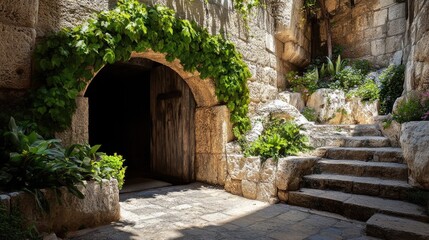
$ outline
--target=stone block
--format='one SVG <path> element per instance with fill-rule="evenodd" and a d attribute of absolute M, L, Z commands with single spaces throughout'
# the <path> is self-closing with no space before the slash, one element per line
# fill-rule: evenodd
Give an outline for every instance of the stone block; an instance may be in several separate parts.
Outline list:
<path fill-rule="evenodd" d="M 30 81 L 32 61 L 32 57 L 35 41 L 36 34 L 35 29 L 23 27 L 17 27 L 0 23 L 0 51 L 1 55 L 0 60 L 0 88 L 19 89 L 25 89 L 30 87 Z"/>
<path fill-rule="evenodd" d="M 386 8 L 387 7 L 395 4 L 396 2 L 396 0 L 379 0 L 375 1 L 376 3 L 373 8 L 374 9 Z"/>
<path fill-rule="evenodd" d="M 88 133 L 89 125 L 89 107 L 88 98 L 84 97 L 76 97 L 76 105 L 77 107 L 75 112 L 73 115 L 70 127 L 64 131 L 55 134 L 56 138 L 61 139 L 63 146 L 67 146 L 78 143 L 80 144 L 89 143 L 89 131 Z"/>
<path fill-rule="evenodd" d="M 261 181 L 260 180 L 261 160 L 260 157 L 246 157 L 248 158 L 244 158 L 244 163 L 242 171 L 243 171 L 244 175 L 244 179 L 250 181 L 257 182 Z"/>
<path fill-rule="evenodd" d="M 267 202 L 273 204 L 278 202 L 277 193 L 277 189 L 275 185 L 275 183 L 258 183 L 257 188 L 257 195 L 256 199 L 262 201 Z"/>
<path fill-rule="evenodd" d="M 209 154 L 197 153 L 195 160 L 195 176 L 197 181 L 206 182 L 212 184 L 218 184 L 223 185 L 226 177 L 226 161 L 224 164 L 223 156 L 225 155 L 219 154 Z"/>
<path fill-rule="evenodd" d="M 197 108 L 195 115 L 195 122 L 196 130 L 195 128 L 196 142 L 196 153 L 203 153 L 220 154 L 225 152 L 226 147 L 226 143 L 233 139 L 232 129 L 230 121 L 230 116 L 229 111 L 226 106 L 219 106 L 204 108 Z"/>
<path fill-rule="evenodd" d="M 401 3 L 394 5 L 390 7 L 389 7 L 388 11 L 388 15 L 389 21 L 394 20 L 400 18 L 405 18 L 406 14 L 406 3 Z"/>
<path fill-rule="evenodd" d="M 386 43 L 385 39 L 379 39 L 371 42 L 371 53 L 373 56 L 377 56 L 385 54 L 386 50 Z"/>
<path fill-rule="evenodd" d="M 16 26 L 27 27 L 34 27 L 36 23 L 39 3 L 39 0 L 2 0 L 0 3 L 0 22 Z"/>
<path fill-rule="evenodd" d="M 376 27 L 367 29 L 364 31 L 364 35 L 365 39 L 371 40 L 372 39 L 384 38 L 386 37 L 387 27 L 384 25 Z"/>
<path fill-rule="evenodd" d="M 273 35 L 271 34 L 265 34 L 265 46 L 266 50 L 267 50 L 272 53 L 276 52 L 275 51 L 275 40 Z"/>
<path fill-rule="evenodd" d="M 286 92 L 280 92 L 278 95 L 278 99 L 279 99 L 293 106 L 299 110 L 300 111 L 301 111 L 305 108 L 305 104 L 304 99 L 301 93 L 294 92 L 290 92 L 284 91 Z"/>
<path fill-rule="evenodd" d="M 250 199 L 256 199 L 257 195 L 257 183 L 251 181 L 245 180 L 244 179 L 241 183 L 242 187 L 241 185 L 243 197 Z"/>
<path fill-rule="evenodd" d="M 398 36 L 394 36 L 386 38 L 386 53 L 393 53 L 401 49 L 403 40 L 403 39 L 400 35 Z"/>
<path fill-rule="evenodd" d="M 277 161 L 271 158 L 264 161 L 261 166 L 260 173 L 260 182 L 267 183 L 273 183 L 275 182 L 277 166 Z"/>
<path fill-rule="evenodd" d="M 310 173 L 315 165 L 319 158 L 311 157 L 288 157 L 284 158 L 280 158 L 278 161 L 276 176 L 276 180 L 275 185 L 279 190 L 290 191 L 298 190 L 300 186 L 301 177 L 306 174 Z"/>
<path fill-rule="evenodd" d="M 403 153 L 404 159 L 408 166 L 409 172 L 409 182 L 412 186 L 421 187 L 419 188 L 429 189 L 429 151 L 426 149 L 429 149 L 429 121 L 417 121 L 415 122 L 409 122 L 402 124 L 400 142 Z"/>
<path fill-rule="evenodd" d="M 228 155 L 227 158 L 227 173 L 229 178 L 236 180 L 240 180 L 244 179 L 245 173 L 243 169 L 244 169 L 245 159 L 243 155 Z"/>
<path fill-rule="evenodd" d="M 388 16 L 388 10 L 386 9 L 381 9 L 383 10 L 376 11 L 374 12 L 373 19 L 373 26 L 375 27 L 380 26 L 386 24 Z"/>
<path fill-rule="evenodd" d="M 388 27 L 387 34 L 388 36 L 392 36 L 404 33 L 406 29 L 406 22 L 405 18 L 400 18 L 388 22 Z"/>
<path fill-rule="evenodd" d="M 109 1 L 102 1 L 84 0 L 80 1 L 72 0 L 58 0 L 54 1 L 50 0 L 39 0 L 38 19 L 36 27 L 37 31 L 37 36 L 41 37 L 51 32 L 56 32 L 63 28 L 72 28 L 84 22 L 95 15 L 97 13 L 101 11 L 109 9 Z"/>
<path fill-rule="evenodd" d="M 288 192 L 283 190 L 278 190 L 278 194 L 277 192 L 279 200 L 286 203 L 287 201 L 288 203 L 289 196 Z"/>
<path fill-rule="evenodd" d="M 236 180 L 232 179 L 229 177 L 228 176 L 225 182 L 225 186 L 224 187 L 226 191 L 231 193 L 235 195 L 242 196 L 242 187 L 241 180 Z"/>

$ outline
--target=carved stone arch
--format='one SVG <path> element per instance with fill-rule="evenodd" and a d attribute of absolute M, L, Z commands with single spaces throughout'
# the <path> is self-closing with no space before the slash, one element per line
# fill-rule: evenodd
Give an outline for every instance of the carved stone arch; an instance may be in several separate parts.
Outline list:
<path fill-rule="evenodd" d="M 210 79 L 201 79 L 198 72 L 191 73 L 184 70 L 178 59 L 170 62 L 165 59 L 165 54 L 159 53 L 150 50 L 145 52 L 133 52 L 130 58 L 144 58 L 164 65 L 176 72 L 186 83 L 189 87 L 194 97 L 196 103 L 195 118 L 195 180 L 216 184 L 224 185 L 226 174 L 226 161 L 225 157 L 226 143 L 233 139 L 232 128 L 230 121 L 230 114 L 228 108 L 224 105 L 219 105 L 215 92 L 215 88 L 214 81 Z M 73 116 L 71 126 L 68 130 L 57 134 L 58 138 L 62 139 L 64 144 L 79 143 L 85 143 L 89 141 L 89 107 L 88 100 L 84 95 L 92 81 L 89 81 L 85 89 L 81 92 L 76 100 L 77 104 L 77 110 Z M 98 74 L 98 71 L 93 78 Z"/>

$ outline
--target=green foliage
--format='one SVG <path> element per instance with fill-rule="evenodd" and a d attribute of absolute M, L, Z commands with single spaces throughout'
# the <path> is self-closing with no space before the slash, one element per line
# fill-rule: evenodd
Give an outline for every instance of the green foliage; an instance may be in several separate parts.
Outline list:
<path fill-rule="evenodd" d="M 248 21 L 249 15 L 253 8 L 262 6 L 261 1 L 259 0 L 233 0 L 233 6 L 236 11 L 242 16 L 243 20 Z"/>
<path fill-rule="evenodd" d="M 366 76 L 371 70 L 372 68 L 372 64 L 367 60 L 357 60 L 352 62 L 352 67 L 355 69 L 360 70 L 361 73 Z"/>
<path fill-rule="evenodd" d="M 319 77 L 317 68 L 305 72 L 303 76 L 299 76 L 297 72 L 293 71 L 287 73 L 285 77 L 290 86 L 295 92 L 308 93 L 310 94 L 314 92 L 318 87 L 317 82 L 318 84 Z"/>
<path fill-rule="evenodd" d="M 263 161 L 269 158 L 273 158 L 276 160 L 281 157 L 283 157 L 291 155 L 295 155 L 300 152 L 309 149 L 309 148 L 306 136 L 300 133 L 300 127 L 294 123 L 290 121 L 281 120 L 277 119 L 272 119 L 265 127 L 263 132 L 256 141 L 250 144 L 249 148 L 245 149 L 245 155 L 260 156 Z"/>
<path fill-rule="evenodd" d="M 313 122 L 317 120 L 317 116 L 316 112 L 313 108 L 307 107 L 305 107 L 302 112 L 302 114 L 307 120 L 312 121 L 313 121 Z"/>
<path fill-rule="evenodd" d="M 176 18 L 173 10 L 162 6 L 147 7 L 135 0 L 119 0 L 116 8 L 110 11 L 104 11 L 100 13 L 93 19 L 73 29 L 67 29 L 47 38 L 37 46 L 35 61 L 38 75 L 37 79 L 40 87 L 33 92 L 31 102 L 33 103 L 31 109 L 34 118 L 43 132 L 48 132 L 64 129 L 70 125 L 72 115 L 76 107 L 75 98 L 86 86 L 88 82 L 105 64 L 129 60 L 132 51 L 143 52 L 150 48 L 156 52 L 165 53 L 168 61 L 179 59 L 185 70 L 192 72 L 196 70 L 200 73 L 201 78 L 211 78 L 215 81 L 216 93 L 219 101 L 225 103 L 231 112 L 231 120 L 234 125 L 234 134 L 239 135 L 250 128 L 250 122 L 247 116 L 249 100 L 249 91 L 247 87 L 247 80 L 250 76 L 250 72 L 232 42 L 224 39 L 219 35 L 213 36 L 193 22 Z M 260 1 L 235 0 L 235 5 L 240 7 L 240 2 L 252 5 Z"/>
<path fill-rule="evenodd" d="M 326 57 L 327 61 L 326 66 L 326 68 L 324 62 L 320 70 L 321 74 L 320 72 L 321 77 L 334 76 L 335 76 L 341 72 L 345 67 L 346 63 L 346 61 L 342 60 L 340 55 L 338 55 L 337 59 L 335 62 L 335 64 L 332 62 L 330 58 Z"/>
<path fill-rule="evenodd" d="M 347 95 L 348 97 L 353 96 L 359 97 L 363 101 L 367 101 L 372 102 L 378 99 L 379 99 L 379 94 L 380 90 L 376 84 L 372 79 L 365 79 L 367 80 L 356 89 L 351 90 Z"/>
<path fill-rule="evenodd" d="M 392 112 L 393 105 L 396 99 L 401 96 L 403 90 L 403 86 L 405 75 L 404 76 L 405 67 L 402 65 L 399 66 L 391 65 L 383 71 L 379 77 L 381 83 L 380 98 L 380 112 L 384 114 L 388 114 L 388 113 Z"/>
<path fill-rule="evenodd" d="M 83 185 L 83 180 L 95 180 L 100 181 L 108 172 L 112 177 L 120 176 L 123 180 L 124 170 L 114 162 L 114 160 L 108 159 L 104 161 L 98 161 L 99 157 L 103 157 L 103 153 L 98 153 L 99 145 L 91 147 L 87 144 L 83 145 L 76 144 L 64 149 L 60 144 L 60 140 L 56 139 L 45 140 L 35 132 L 26 133 L 23 129 L 17 126 L 13 118 L 11 118 L 10 124 L 10 131 L 4 134 L 10 150 L 10 158 L 0 163 L 0 188 L 5 191 L 23 190 L 33 195 L 40 209 L 49 212 L 49 205 L 43 193 L 40 189 L 49 188 L 53 190 L 57 195 L 61 194 L 59 187 L 65 186 L 69 192 L 80 198 L 85 198 L 78 188 L 79 185 Z"/>
<path fill-rule="evenodd" d="M 4 207 L 0 205 L 0 239 L 5 240 L 21 240 L 25 239 L 32 240 L 41 239 L 35 227 L 29 227 L 31 228 L 26 227 L 22 217 L 19 211 L 13 208 L 12 208 L 10 213 L 6 211 Z"/>
<path fill-rule="evenodd" d="M 423 116 L 427 109 L 427 106 L 423 106 L 417 96 L 409 96 L 406 100 L 400 101 L 396 110 L 392 115 L 394 120 L 395 120 L 399 123 L 402 123 L 412 121 L 421 121 L 422 116 Z"/>
<path fill-rule="evenodd" d="M 330 84 L 330 88 L 337 89 L 341 89 L 347 92 L 353 88 L 357 87 L 363 83 L 364 79 L 364 77 L 359 70 L 354 69 L 350 67 L 346 67 L 340 71 L 335 75 L 335 82 L 334 82 Z"/>
<path fill-rule="evenodd" d="M 121 155 L 117 155 L 116 152 L 113 156 L 111 155 L 102 155 L 100 160 L 95 162 L 94 161 L 94 166 L 99 172 L 99 176 L 104 179 L 108 179 L 115 178 L 119 181 L 118 182 L 119 189 L 122 189 L 124 182 L 125 173 L 126 167 L 123 167 L 124 160 Z"/>

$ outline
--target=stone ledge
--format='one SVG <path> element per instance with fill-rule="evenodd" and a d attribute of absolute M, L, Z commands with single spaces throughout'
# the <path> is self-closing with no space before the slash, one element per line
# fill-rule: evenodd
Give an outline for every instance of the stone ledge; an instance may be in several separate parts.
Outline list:
<path fill-rule="evenodd" d="M 50 205 L 50 213 L 42 213 L 38 208 L 32 195 L 25 192 L 16 192 L 0 195 L 0 205 L 6 206 L 6 210 L 10 210 L 10 208 L 17 208 L 21 213 L 24 219 L 27 224 L 34 224 L 37 228 L 39 232 L 47 232 L 64 233 L 64 231 L 72 231 L 84 228 L 94 227 L 116 221 L 120 219 L 120 212 L 118 183 L 116 179 L 108 180 L 103 179 L 101 183 L 93 182 L 88 182 L 86 187 L 80 186 L 79 191 L 80 189 L 86 198 L 80 199 L 68 192 L 66 187 L 60 187 L 61 194 L 58 202 L 54 191 L 49 189 L 43 189 L 42 191 Z"/>

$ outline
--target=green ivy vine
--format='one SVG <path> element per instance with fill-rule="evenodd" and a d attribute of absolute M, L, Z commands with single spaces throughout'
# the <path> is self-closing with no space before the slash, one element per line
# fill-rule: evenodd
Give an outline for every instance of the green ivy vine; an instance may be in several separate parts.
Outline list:
<path fill-rule="evenodd" d="M 231 112 L 231 120 L 234 125 L 234 135 L 239 136 L 250 128 L 250 122 L 248 117 L 249 91 L 247 87 L 247 80 L 251 75 L 239 52 L 235 48 L 234 44 L 218 35 L 213 36 L 193 22 L 176 18 L 174 11 L 166 7 L 160 6 L 149 7 L 134 0 L 119 0 L 116 9 L 99 13 L 95 18 L 73 29 L 66 29 L 49 37 L 43 42 L 37 46 L 36 53 L 37 83 L 39 87 L 33 92 L 33 100 L 32 113 L 40 128 L 53 131 L 63 130 L 69 126 L 76 107 L 75 99 L 85 87 L 94 74 L 106 64 L 129 60 L 133 51 L 142 52 L 151 49 L 156 52 L 165 53 L 168 61 L 179 59 L 185 70 L 191 72 L 196 70 L 201 73 L 201 78 L 211 78 L 215 81 L 216 93 L 219 101 L 225 103 Z"/>

